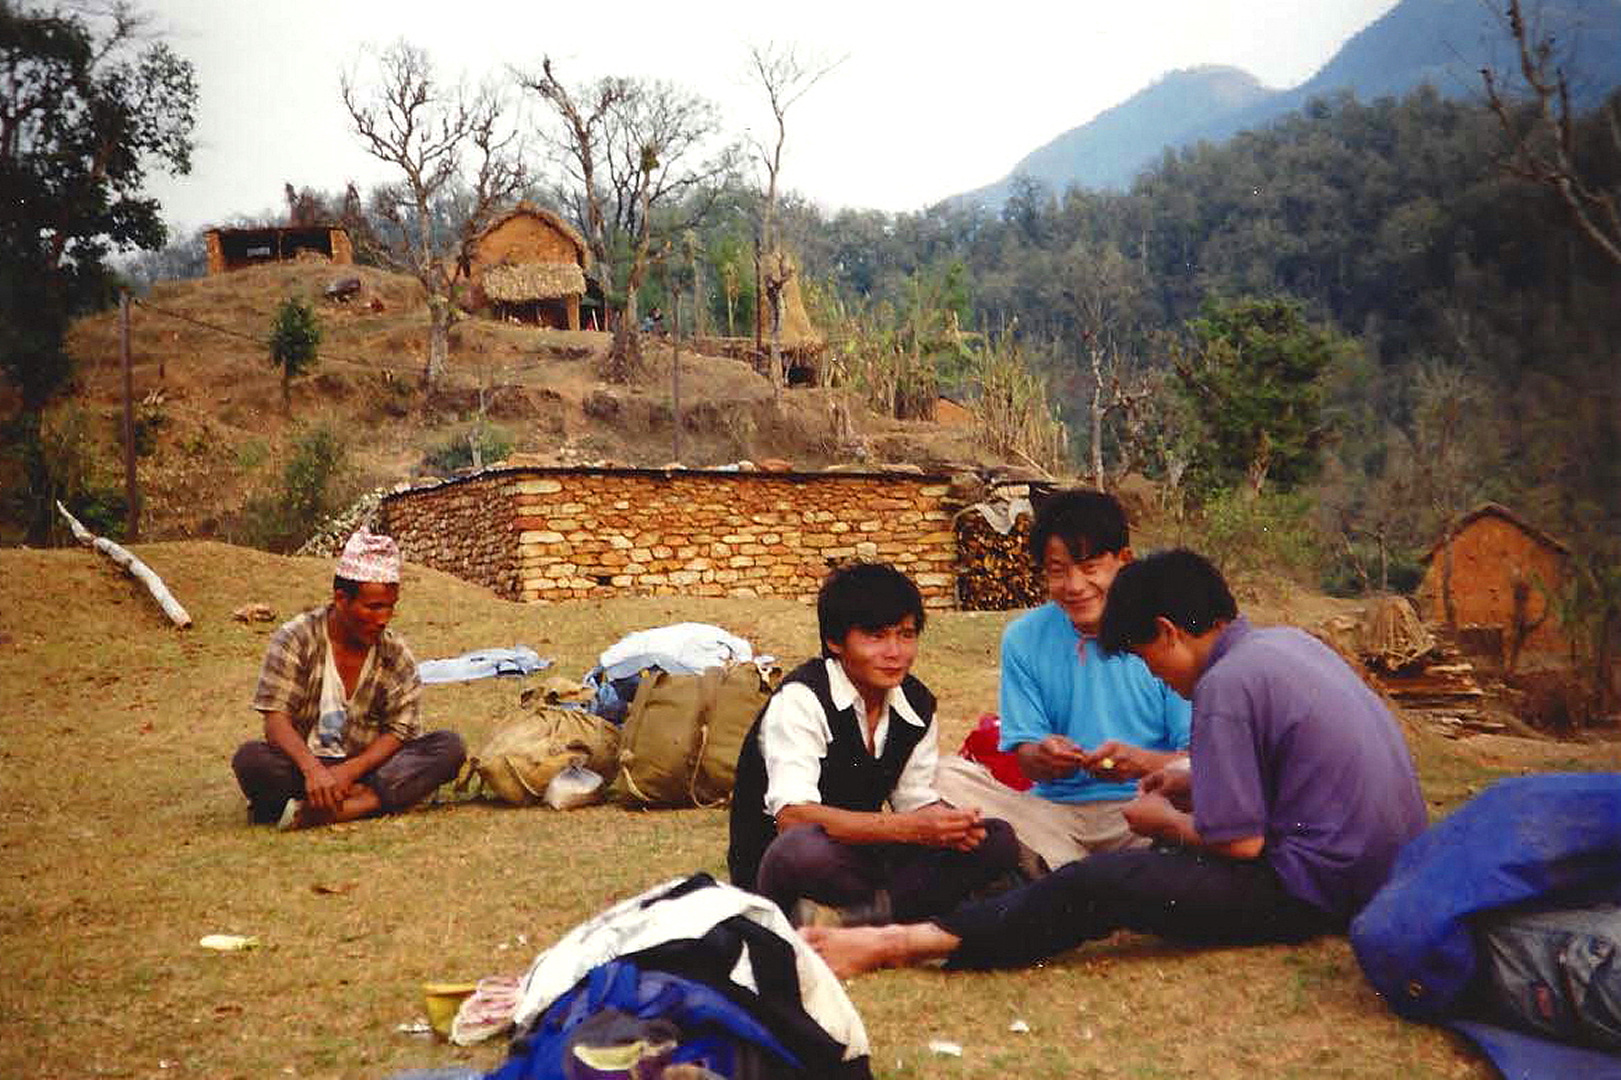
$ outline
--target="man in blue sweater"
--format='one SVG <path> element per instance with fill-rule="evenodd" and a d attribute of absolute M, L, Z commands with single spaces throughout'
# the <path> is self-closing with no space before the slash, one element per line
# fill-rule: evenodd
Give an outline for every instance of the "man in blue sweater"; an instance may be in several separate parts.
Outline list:
<path fill-rule="evenodd" d="M 953 757 L 943 758 L 935 781 L 946 801 L 1009 821 L 1023 846 L 1040 858 L 1040 866 L 1023 859 L 1026 872 L 1055 869 L 1095 852 L 1142 846 L 1148 842 L 1130 830 L 1121 811 L 1136 794 L 1136 780 L 1185 755 L 1189 734 L 1189 704 L 1151 674 L 1141 659 L 1129 653 L 1109 655 L 1097 643 L 1107 595 L 1115 576 L 1133 560 L 1125 511 L 1113 496 L 1093 490 L 1057 491 L 1042 504 L 1032 526 L 1029 551 L 1046 584 L 1049 602 L 1010 623 L 1002 638 L 999 700 L 1001 749 L 1015 754 L 1022 772 L 1036 783 L 1028 792 L 1017 792 L 996 781 L 984 767 Z"/>

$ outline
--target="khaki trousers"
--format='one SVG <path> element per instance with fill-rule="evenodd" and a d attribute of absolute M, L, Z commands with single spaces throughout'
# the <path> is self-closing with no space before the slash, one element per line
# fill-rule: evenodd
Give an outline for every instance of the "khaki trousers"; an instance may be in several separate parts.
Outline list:
<path fill-rule="evenodd" d="M 1130 831 L 1121 812 L 1127 802 L 1119 800 L 1081 803 L 1058 803 L 1010 788 L 999 781 L 983 766 L 955 755 L 942 756 L 937 767 L 935 786 L 942 799 L 957 808 L 978 808 L 985 817 L 1002 818 L 1012 826 L 1022 846 L 1037 856 L 1050 872 L 1093 853 L 1146 847 L 1151 841 Z M 1023 867 L 1030 869 L 1030 860 L 1020 860 Z"/>

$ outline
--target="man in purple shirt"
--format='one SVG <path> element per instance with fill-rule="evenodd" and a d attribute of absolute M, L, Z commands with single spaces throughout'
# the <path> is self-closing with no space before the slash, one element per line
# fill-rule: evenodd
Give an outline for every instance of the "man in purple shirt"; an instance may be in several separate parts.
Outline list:
<path fill-rule="evenodd" d="M 1426 826 L 1427 814 L 1401 730 L 1380 700 L 1337 655 L 1309 635 L 1294 628 L 1254 628 L 1241 616 L 1221 575 L 1207 560 L 1187 550 L 1152 555 L 1122 569 L 1110 591 L 1099 639 L 1107 652 L 1136 652 L 1154 674 L 1194 703 L 1190 768 L 1165 768 L 1143 779 L 1140 795 L 1124 812 L 1131 829 L 1156 841 L 1154 848 L 1095 854 L 1022 888 L 960 907 L 930 923 L 803 932 L 840 975 L 940 958 L 965 969 L 1025 965 L 1122 928 L 1198 943 L 1289 942 L 1341 930 L 1386 878 L 1399 848 Z"/>

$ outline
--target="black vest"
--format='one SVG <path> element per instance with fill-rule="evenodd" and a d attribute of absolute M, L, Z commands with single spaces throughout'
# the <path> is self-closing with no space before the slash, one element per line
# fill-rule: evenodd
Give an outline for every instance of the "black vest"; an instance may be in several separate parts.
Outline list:
<path fill-rule="evenodd" d="M 829 722 L 832 738 L 822 761 L 818 788 L 823 805 L 854 811 L 877 812 L 891 795 L 910 756 L 933 720 L 937 700 L 917 678 L 908 675 L 900 688 L 924 725 L 920 728 L 891 714 L 884 752 L 875 759 L 868 750 L 858 702 L 842 712 L 833 705 L 825 660 L 819 657 L 805 662 L 785 678 L 777 693 L 791 683 L 800 683 L 811 689 Z M 775 819 L 765 811 L 764 802 L 768 780 L 759 741 L 763 708 L 746 736 L 740 752 L 731 804 L 728 866 L 733 885 L 753 890 L 760 860 L 777 833 Z"/>

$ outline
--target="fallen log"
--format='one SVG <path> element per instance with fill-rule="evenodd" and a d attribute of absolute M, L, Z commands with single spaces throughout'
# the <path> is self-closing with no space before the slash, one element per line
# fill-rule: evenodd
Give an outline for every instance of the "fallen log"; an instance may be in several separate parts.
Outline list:
<path fill-rule="evenodd" d="M 173 596 L 160 577 L 138 558 L 120 545 L 103 537 L 93 536 L 59 501 L 55 504 L 60 513 L 65 517 L 76 540 L 99 551 L 128 574 L 143 583 L 169 619 L 179 628 L 190 628 L 192 619 L 185 609 Z"/>

